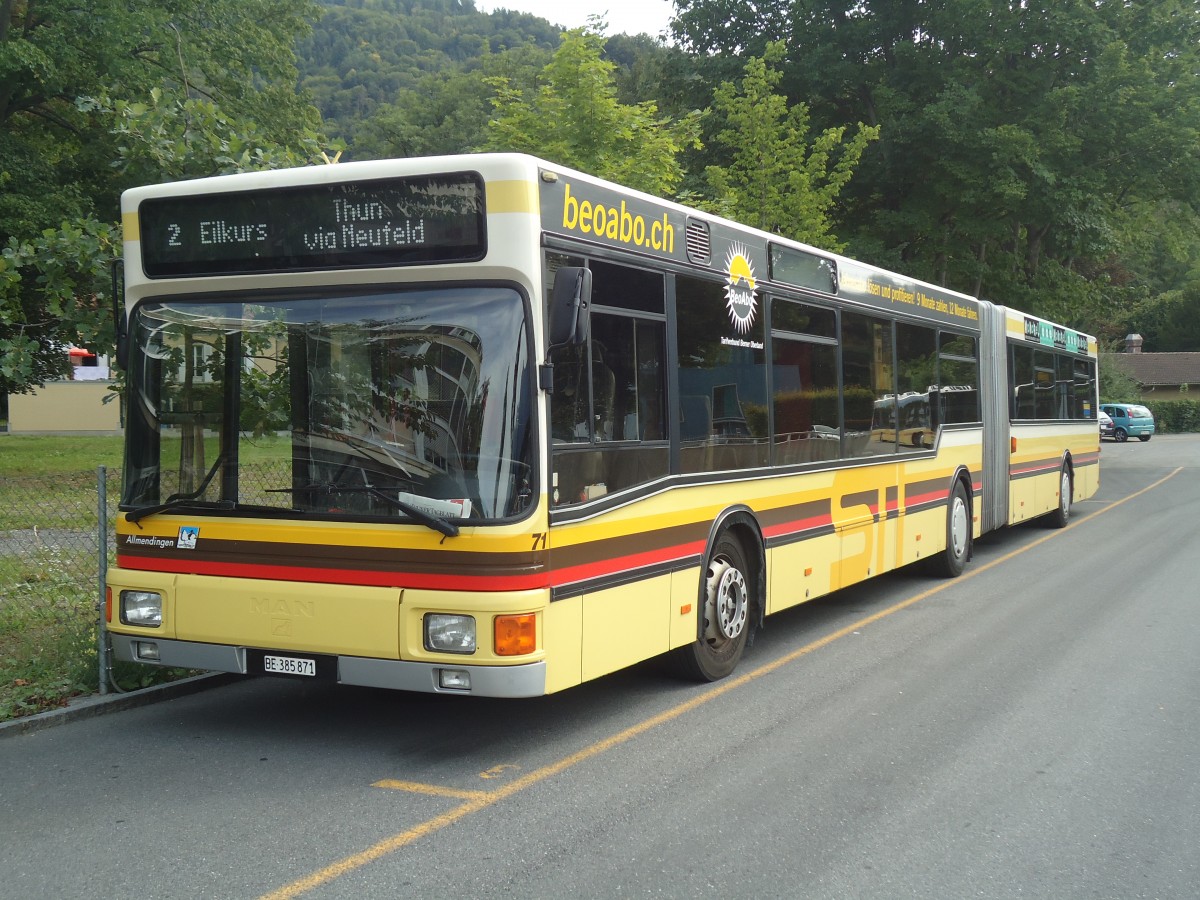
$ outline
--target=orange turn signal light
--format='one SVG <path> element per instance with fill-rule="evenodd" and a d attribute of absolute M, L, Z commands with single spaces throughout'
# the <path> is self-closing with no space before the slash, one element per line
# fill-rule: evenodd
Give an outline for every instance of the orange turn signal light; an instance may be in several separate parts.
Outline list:
<path fill-rule="evenodd" d="M 514 656 L 532 653 L 537 649 L 536 632 L 537 615 L 533 613 L 525 614 L 497 616 L 494 621 L 494 649 L 497 656 Z"/>
<path fill-rule="evenodd" d="M 110 586 L 106 586 L 105 591 L 105 620 L 108 624 L 112 622 L 113 601 L 112 593 L 112 589 Z"/>

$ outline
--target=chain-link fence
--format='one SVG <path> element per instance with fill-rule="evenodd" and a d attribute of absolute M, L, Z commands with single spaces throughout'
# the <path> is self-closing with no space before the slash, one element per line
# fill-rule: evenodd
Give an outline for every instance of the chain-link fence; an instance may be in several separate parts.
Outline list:
<path fill-rule="evenodd" d="M 101 622 L 103 573 L 115 559 L 115 520 L 121 489 L 119 472 L 102 467 L 94 472 L 68 475 L 0 477 L 0 721 L 63 705 L 72 696 L 143 686 L 180 676 L 181 671 L 110 661 Z M 268 445 L 261 459 L 240 466 L 242 502 L 265 506 L 287 506 L 294 503 L 290 460 L 276 458 Z M 220 478 L 209 478 L 214 500 L 220 488 Z M 176 486 L 167 480 L 167 494 Z"/>
<path fill-rule="evenodd" d="M 112 535 L 120 487 L 118 474 L 101 467 L 97 472 L 66 476 L 34 476 L 0 479 L 0 721 L 64 704 L 71 695 L 108 690 L 108 678 L 101 678 L 100 612 L 102 576 L 114 546 Z"/>

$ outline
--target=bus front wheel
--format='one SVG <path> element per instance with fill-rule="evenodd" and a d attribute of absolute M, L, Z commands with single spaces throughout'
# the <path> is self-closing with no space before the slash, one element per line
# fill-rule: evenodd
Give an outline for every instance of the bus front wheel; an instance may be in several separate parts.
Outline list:
<path fill-rule="evenodd" d="M 950 494 L 947 512 L 946 537 L 946 545 L 943 551 L 927 560 L 927 571 L 936 576 L 949 578 L 956 577 L 962 573 L 969 558 L 972 526 L 969 499 L 962 482 L 956 480 Z"/>
<path fill-rule="evenodd" d="M 742 656 L 752 624 L 752 578 L 740 543 L 726 533 L 716 542 L 703 573 L 700 637 L 697 641 L 671 651 L 671 660 L 676 670 L 685 677 L 703 681 L 715 681 L 730 675 Z"/>

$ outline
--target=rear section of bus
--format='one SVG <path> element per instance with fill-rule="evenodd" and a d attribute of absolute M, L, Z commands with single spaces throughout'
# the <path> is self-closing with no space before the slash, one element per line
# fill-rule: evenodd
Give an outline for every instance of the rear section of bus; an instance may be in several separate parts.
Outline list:
<path fill-rule="evenodd" d="M 1099 488 L 1099 449 L 1096 341 L 1090 336 L 1014 310 L 981 302 L 981 318 L 985 323 L 982 372 L 990 373 L 984 389 L 985 453 L 983 505 L 984 531 L 1036 518 L 1061 526 L 1068 522 L 1073 504 L 1093 496 Z"/>

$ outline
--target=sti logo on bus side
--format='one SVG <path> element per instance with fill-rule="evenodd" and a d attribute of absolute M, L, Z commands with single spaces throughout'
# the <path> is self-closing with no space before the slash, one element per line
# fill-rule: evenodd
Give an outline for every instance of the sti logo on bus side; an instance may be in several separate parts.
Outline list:
<path fill-rule="evenodd" d="M 571 195 L 572 186 L 568 181 L 564 186 L 562 214 L 562 228 L 567 231 L 575 231 L 633 247 L 673 254 L 675 245 L 675 227 L 670 223 L 667 212 L 663 212 L 661 219 L 648 220 L 645 216 L 630 212 L 624 199 L 620 200 L 619 207 L 615 205 L 608 206 Z"/>

